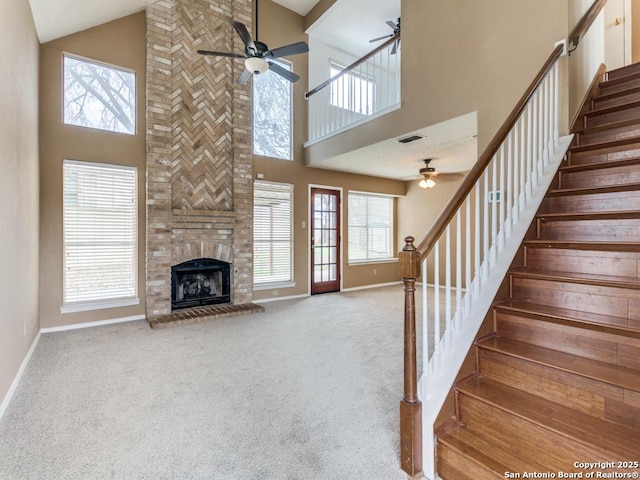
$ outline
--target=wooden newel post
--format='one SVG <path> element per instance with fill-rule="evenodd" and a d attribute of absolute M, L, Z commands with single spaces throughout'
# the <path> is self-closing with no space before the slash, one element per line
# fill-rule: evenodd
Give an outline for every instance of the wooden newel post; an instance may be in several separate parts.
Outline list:
<path fill-rule="evenodd" d="M 413 244 L 414 238 L 409 236 L 404 239 L 406 243 L 399 255 L 399 272 L 403 280 L 405 296 L 404 309 L 404 396 L 400 404 L 400 440 L 401 468 L 408 474 L 412 476 L 416 475 L 422 471 L 422 406 L 417 393 L 416 325 L 415 312 L 415 284 L 420 272 L 420 253 Z"/>

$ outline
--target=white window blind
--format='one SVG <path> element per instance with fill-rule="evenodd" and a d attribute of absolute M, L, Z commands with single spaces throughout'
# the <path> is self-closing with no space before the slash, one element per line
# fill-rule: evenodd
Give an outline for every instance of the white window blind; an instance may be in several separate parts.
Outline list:
<path fill-rule="evenodd" d="M 254 284 L 260 284 L 293 281 L 293 185 L 289 184 L 265 182 L 254 182 Z"/>
<path fill-rule="evenodd" d="M 394 201 L 393 197 L 349 192 L 348 203 L 348 232 L 349 236 L 348 253 L 350 262 L 361 262 L 388 259 L 393 258 L 393 215 Z"/>
<path fill-rule="evenodd" d="M 63 166 L 63 218 L 64 240 L 64 305 L 132 298 L 136 296 L 137 274 L 137 172 L 135 167 L 121 166 L 65 160 Z"/>

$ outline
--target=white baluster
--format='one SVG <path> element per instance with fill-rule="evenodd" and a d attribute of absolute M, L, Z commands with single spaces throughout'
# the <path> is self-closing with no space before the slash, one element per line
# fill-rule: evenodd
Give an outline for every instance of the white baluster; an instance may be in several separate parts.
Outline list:
<path fill-rule="evenodd" d="M 451 327 L 451 319 L 452 315 L 451 308 L 452 270 L 451 263 L 451 236 L 450 232 L 451 224 L 446 227 L 445 234 L 445 332 L 449 331 Z"/>
<path fill-rule="evenodd" d="M 503 250 L 505 243 L 506 202 L 505 188 L 506 162 L 507 159 L 506 154 L 506 146 L 504 141 L 500 148 L 499 181 L 499 189 L 500 193 L 499 210 L 498 227 L 499 231 L 498 248 L 498 253 Z"/>
<path fill-rule="evenodd" d="M 466 198 L 465 205 L 465 287 L 466 291 L 465 296 L 465 313 L 470 312 L 471 290 L 471 280 L 472 282 L 471 264 L 472 260 L 471 251 L 471 194 Z"/>
<path fill-rule="evenodd" d="M 427 367 L 430 356 L 429 339 L 429 324 L 428 309 L 429 305 L 428 296 L 428 290 L 427 286 L 428 282 L 428 276 L 427 259 L 425 258 L 421 265 L 422 279 L 422 296 L 423 300 L 422 323 L 423 349 L 423 372 L 427 372 Z"/>
<path fill-rule="evenodd" d="M 462 245 L 461 241 L 462 237 L 461 222 L 461 210 L 458 210 L 456 217 L 456 278 L 455 282 L 456 294 L 456 306 L 454 328 L 457 328 L 457 322 L 462 312 Z"/>
<path fill-rule="evenodd" d="M 440 273 L 439 269 L 440 259 L 440 239 L 435 244 L 433 251 L 434 257 L 433 263 L 434 263 L 434 317 L 434 358 L 439 354 L 440 346 L 440 288 Z"/>
<path fill-rule="evenodd" d="M 483 285 L 488 276 L 489 252 L 489 234 L 490 228 L 489 205 L 489 178 L 488 167 L 483 174 L 484 180 L 484 193 L 483 200 L 484 208 L 483 223 L 483 272 Z"/>
<path fill-rule="evenodd" d="M 481 225 L 480 218 L 481 196 L 481 182 L 483 177 L 481 176 L 475 186 L 475 218 L 474 253 L 474 258 L 475 270 L 474 274 L 475 278 L 474 283 L 474 299 L 479 295 L 479 291 L 482 275 L 480 267 L 481 263 Z"/>
<path fill-rule="evenodd" d="M 497 193 L 498 176 L 497 169 L 498 159 L 497 161 L 497 153 L 492 160 L 492 182 L 493 200 L 491 206 L 491 246 L 490 265 L 492 268 L 497 260 L 497 252 L 496 252 L 498 228 L 498 206 L 496 193 Z"/>

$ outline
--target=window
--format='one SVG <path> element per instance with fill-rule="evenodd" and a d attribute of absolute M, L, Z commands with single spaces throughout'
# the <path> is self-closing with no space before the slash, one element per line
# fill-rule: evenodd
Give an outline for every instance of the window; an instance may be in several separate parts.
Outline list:
<path fill-rule="evenodd" d="M 293 281 L 293 185 L 288 184 L 265 182 L 254 182 L 254 281 L 255 285 Z"/>
<path fill-rule="evenodd" d="M 137 170 L 131 167 L 65 160 L 63 166 L 64 293 L 64 305 L 92 302 L 106 302 L 118 299 L 132 299 L 136 297 L 137 274 Z"/>
<path fill-rule="evenodd" d="M 130 134 L 135 134 L 135 73 L 66 55 L 64 55 L 64 123 L 74 125 Z"/>
<path fill-rule="evenodd" d="M 349 192 L 348 203 L 348 233 L 349 237 L 348 248 L 349 262 L 358 262 L 375 261 L 393 258 L 393 217 L 394 201 L 393 197 L 361 193 Z"/>
<path fill-rule="evenodd" d="M 292 160 L 291 146 L 292 142 L 292 87 L 289 81 L 269 70 L 265 73 L 260 75 L 254 75 L 253 96 L 253 154 L 286 160 Z M 291 65 L 284 62 L 276 62 L 282 67 L 291 71 Z"/>
<path fill-rule="evenodd" d="M 371 115 L 373 110 L 375 91 L 375 84 L 374 80 L 363 75 L 352 71 L 346 73 L 331 83 L 331 105 L 364 115 Z M 334 63 L 331 63 L 330 76 L 333 77 L 341 72 L 344 68 Z"/>

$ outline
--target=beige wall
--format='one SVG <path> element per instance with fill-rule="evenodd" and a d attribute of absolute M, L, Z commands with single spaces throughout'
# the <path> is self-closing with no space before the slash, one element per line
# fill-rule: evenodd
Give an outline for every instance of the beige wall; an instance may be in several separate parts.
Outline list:
<path fill-rule="evenodd" d="M 142 12 L 88 30 L 43 44 L 40 50 L 40 106 L 41 202 L 40 280 L 41 290 L 40 303 L 42 328 L 78 323 L 113 319 L 144 314 L 144 274 L 145 196 L 145 41 L 146 31 L 145 16 Z M 127 165 L 138 167 L 139 200 L 138 235 L 138 294 L 141 299 L 140 306 L 96 310 L 79 313 L 60 314 L 63 296 L 62 193 L 62 164 L 64 159 L 68 159 Z M 62 121 L 62 53 L 68 53 L 130 69 L 136 72 L 137 103 L 137 130 L 135 136 L 65 125 Z"/>
<path fill-rule="evenodd" d="M 564 38 L 567 33 L 567 4 L 553 0 L 492 0 L 472 3 L 467 0 L 425 1 L 402 0 L 402 108 L 379 119 L 317 144 L 308 149 L 308 159 L 313 162 L 376 142 L 391 138 L 474 111 L 478 111 L 478 150 L 483 150 L 553 49 L 555 41 Z"/>
<path fill-rule="evenodd" d="M 0 405 L 5 397 L 40 327 L 38 316 L 38 77 L 38 42 L 28 2 L 23 0 L 5 0 L 0 18 L 0 119 L 0 222 L 2 229 L 0 236 L 0 264 L 2 271 L 0 278 L 0 304 L 2 308 L 0 315 Z"/>
<path fill-rule="evenodd" d="M 346 197 L 348 190 L 354 190 L 395 195 L 404 195 L 405 187 L 404 182 L 304 167 L 304 153 L 302 144 L 306 139 L 307 126 L 305 93 L 307 85 L 307 55 L 298 55 L 288 58 L 292 61 L 294 70 L 301 78 L 294 86 L 294 161 L 286 161 L 254 156 L 253 174 L 263 174 L 265 180 L 277 182 L 292 183 L 294 187 L 294 237 L 295 241 L 294 276 L 296 284 L 294 288 L 278 289 L 275 295 L 273 290 L 262 290 L 254 291 L 254 299 L 260 299 L 303 294 L 308 293 L 309 271 L 309 232 L 308 228 L 309 202 L 309 184 L 340 188 L 343 192 L 343 233 L 342 237 L 343 251 L 343 288 L 350 288 L 373 284 L 384 283 L 398 280 L 397 263 L 372 264 L 353 266 L 346 265 L 346 257 L 348 241 L 346 222 L 348 213 Z M 272 48 L 306 39 L 303 17 L 268 0 L 261 0 L 259 9 L 260 17 L 259 30 L 260 40 L 266 43 Z"/>

